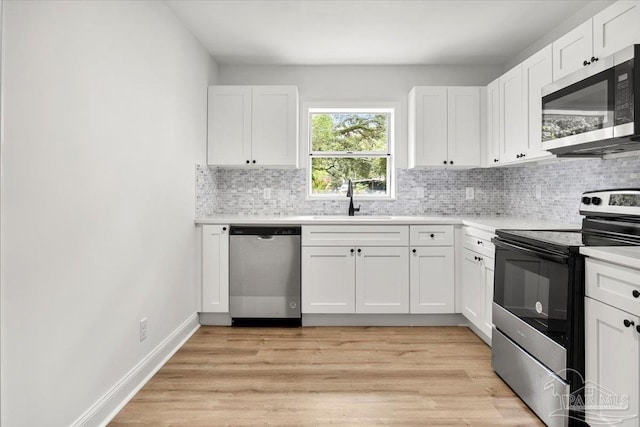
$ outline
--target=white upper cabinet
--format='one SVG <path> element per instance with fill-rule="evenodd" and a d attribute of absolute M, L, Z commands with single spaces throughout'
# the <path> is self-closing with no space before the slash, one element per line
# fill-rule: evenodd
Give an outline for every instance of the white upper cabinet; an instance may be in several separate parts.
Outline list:
<path fill-rule="evenodd" d="M 557 80 L 598 60 L 636 43 L 640 43 L 640 0 L 632 1 L 618 1 L 602 11 L 587 21 L 560 38 L 553 43 L 553 80 Z"/>
<path fill-rule="evenodd" d="M 298 89 L 293 86 L 210 86 L 208 97 L 209 102 L 208 121 L 208 164 L 220 166 L 297 167 L 298 157 Z"/>
<path fill-rule="evenodd" d="M 589 62 L 592 56 L 592 42 L 593 38 L 592 25 L 592 20 L 589 20 L 571 31 L 560 38 L 553 43 L 553 79 L 557 80 L 585 66 L 585 62 Z"/>
<path fill-rule="evenodd" d="M 208 165 L 224 165 L 235 166 L 242 165 L 251 158 L 251 132 L 252 88 L 245 86 L 210 86 L 208 92 Z"/>
<path fill-rule="evenodd" d="M 253 103 L 252 114 L 252 159 L 257 161 L 259 165 L 296 166 L 298 157 L 298 92 L 296 87 L 268 86 L 258 86 L 253 88 L 252 99 Z"/>
<path fill-rule="evenodd" d="M 494 166 L 499 164 L 500 160 L 500 89 L 499 78 L 487 85 L 487 94 L 486 98 L 487 102 L 486 118 L 487 122 L 486 135 L 486 145 L 485 158 L 486 166 Z"/>
<path fill-rule="evenodd" d="M 448 127 L 447 122 L 447 87 L 414 87 L 409 94 L 409 167 L 424 166 L 442 166 L 448 155 L 447 142 Z"/>
<path fill-rule="evenodd" d="M 448 95 L 448 131 L 447 158 L 451 166 L 472 167 L 480 165 L 481 139 L 481 89 L 477 87 L 452 87 L 447 89 Z"/>
<path fill-rule="evenodd" d="M 522 76 L 522 63 L 509 71 L 499 78 L 500 104 L 500 127 L 499 131 L 500 139 L 500 162 L 512 162 L 520 159 L 522 154 L 525 152 L 528 145 L 524 111 L 525 102 L 523 89 Z"/>
<path fill-rule="evenodd" d="M 482 87 L 426 87 L 414 87 L 409 94 L 409 167 L 473 167 L 480 166 L 481 129 L 481 105 Z"/>
<path fill-rule="evenodd" d="M 526 60 L 522 63 L 523 91 L 525 98 L 524 112 L 528 144 L 524 153 L 525 160 L 539 159 L 545 157 L 553 157 L 552 154 L 542 149 L 542 112 L 541 93 L 542 87 L 552 82 L 552 46 L 549 45 Z"/>
<path fill-rule="evenodd" d="M 618 1 L 593 17 L 593 56 L 599 58 L 608 56 L 628 46 L 636 43 L 640 43 L 640 1 Z"/>

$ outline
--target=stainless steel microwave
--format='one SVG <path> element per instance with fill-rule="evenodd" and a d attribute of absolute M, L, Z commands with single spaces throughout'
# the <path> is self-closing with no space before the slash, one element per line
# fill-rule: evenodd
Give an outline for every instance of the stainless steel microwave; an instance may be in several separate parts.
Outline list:
<path fill-rule="evenodd" d="M 542 88 L 542 148 L 560 156 L 568 157 L 597 156 L 622 152 L 640 150 L 640 44 L 636 44 L 605 58 L 594 58 L 581 69 Z"/>

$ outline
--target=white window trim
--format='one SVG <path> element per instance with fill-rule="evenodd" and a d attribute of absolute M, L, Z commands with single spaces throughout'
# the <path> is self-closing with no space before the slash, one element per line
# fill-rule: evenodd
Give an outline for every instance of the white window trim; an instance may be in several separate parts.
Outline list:
<path fill-rule="evenodd" d="M 306 142 L 300 151 L 302 158 L 300 163 L 306 165 L 306 200 L 314 201 L 327 200 L 345 200 L 343 195 L 311 195 L 311 131 L 309 118 L 314 109 L 326 112 L 377 112 L 384 111 L 389 112 L 391 116 L 388 134 L 388 148 L 387 181 L 388 195 L 382 196 L 353 195 L 354 200 L 366 200 L 389 201 L 396 200 L 396 142 L 399 137 L 398 125 L 400 110 L 400 104 L 395 102 L 367 102 L 359 101 L 355 102 L 341 101 L 334 102 L 322 101 L 313 102 L 311 101 L 303 103 L 302 113 L 301 140 Z M 354 157 L 360 156 L 367 157 L 368 152 L 362 152 L 354 155 Z M 376 157 L 381 153 L 375 152 Z"/>

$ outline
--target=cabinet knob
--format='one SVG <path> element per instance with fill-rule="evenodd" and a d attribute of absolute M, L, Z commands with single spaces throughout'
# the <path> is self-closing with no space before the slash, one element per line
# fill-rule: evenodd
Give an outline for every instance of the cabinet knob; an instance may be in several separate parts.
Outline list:
<path fill-rule="evenodd" d="M 483 244 L 482 243 L 482 241 L 478 240 L 477 243 L 479 245 Z"/>
<path fill-rule="evenodd" d="M 415 254 L 417 251 L 415 248 L 411 250 L 413 251 L 412 252 Z"/>
<path fill-rule="evenodd" d="M 637 325 L 636 328 L 636 330 L 639 334 L 640 332 L 640 325 Z"/>
<path fill-rule="evenodd" d="M 452 165 L 455 163 L 452 161 L 451 161 L 448 163 Z"/>
<path fill-rule="evenodd" d="M 639 298 L 640 296 L 640 291 L 636 290 L 634 290 L 633 289 L 632 294 L 634 298 Z"/>
<path fill-rule="evenodd" d="M 252 163 L 255 164 L 256 162 L 256 160 L 253 160 Z"/>
<path fill-rule="evenodd" d="M 250 160 L 246 160 L 246 164 L 249 164 L 250 162 Z"/>
<path fill-rule="evenodd" d="M 592 64 L 593 62 L 597 62 L 599 59 L 599 58 L 592 56 L 591 60 Z"/>
<path fill-rule="evenodd" d="M 583 66 L 586 66 L 591 64 L 592 63 L 586 60 L 583 62 Z"/>
<path fill-rule="evenodd" d="M 222 230 L 225 231 L 227 230 L 227 227 L 223 227 Z"/>
<path fill-rule="evenodd" d="M 357 250 L 358 253 L 361 253 L 362 251 L 359 247 Z"/>
<path fill-rule="evenodd" d="M 626 319 L 625 318 L 623 322 L 625 327 L 629 327 L 635 324 L 634 323 L 633 321 L 630 321 Z"/>
<path fill-rule="evenodd" d="M 494 163 L 500 162 L 499 161 L 499 159 L 494 159 Z"/>
<path fill-rule="evenodd" d="M 431 233 L 433 234 L 430 234 L 431 239 L 432 238 L 435 238 L 435 234 Z"/>
<path fill-rule="evenodd" d="M 446 165 L 447 164 L 447 160 L 443 160 L 445 161 L 442 163 Z"/>
<path fill-rule="evenodd" d="M 349 252 L 354 253 L 355 250 L 353 248 L 349 250 L 351 251 Z"/>

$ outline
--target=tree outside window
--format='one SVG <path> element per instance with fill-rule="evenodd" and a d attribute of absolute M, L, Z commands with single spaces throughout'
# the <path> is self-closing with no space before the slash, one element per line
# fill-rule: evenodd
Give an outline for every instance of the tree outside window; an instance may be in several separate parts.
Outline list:
<path fill-rule="evenodd" d="M 391 139 L 393 124 L 393 109 L 309 109 L 310 135 L 310 196 L 321 198 L 343 197 L 346 193 L 349 178 L 353 182 L 354 194 L 368 198 L 390 198 L 390 174 L 392 157 L 391 146 Z"/>

